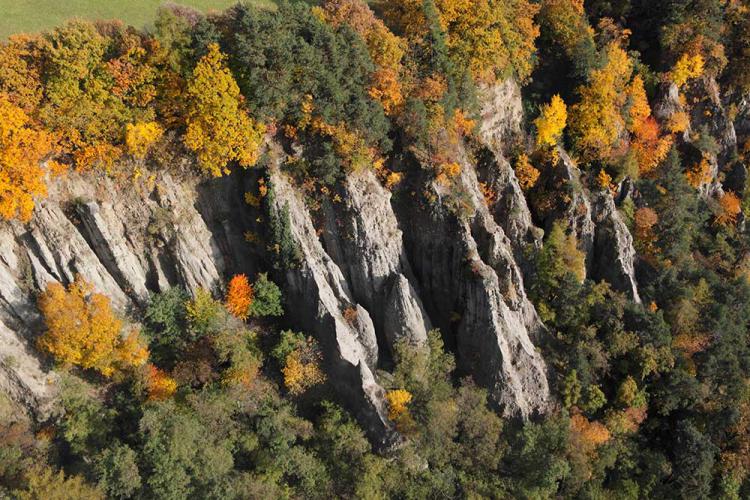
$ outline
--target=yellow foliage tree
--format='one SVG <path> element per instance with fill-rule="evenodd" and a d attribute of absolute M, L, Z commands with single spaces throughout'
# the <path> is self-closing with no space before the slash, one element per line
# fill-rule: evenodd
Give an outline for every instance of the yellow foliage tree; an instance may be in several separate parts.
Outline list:
<path fill-rule="evenodd" d="M 242 167 L 253 166 L 257 161 L 265 127 L 255 122 L 242 107 L 242 100 L 238 85 L 224 63 L 225 57 L 220 51 L 217 44 L 210 44 L 207 53 L 197 64 L 187 86 L 187 109 L 185 142 L 188 147 L 195 152 L 202 167 L 213 176 L 218 177 L 230 173 L 226 163 L 236 160 Z"/>
<path fill-rule="evenodd" d="M 441 23 L 447 34 L 447 45 L 452 59 L 469 70 L 474 77 L 481 80 L 493 80 L 499 74 L 512 70 L 520 81 L 525 81 L 530 75 L 533 68 L 533 55 L 535 51 L 535 41 L 539 34 L 539 28 L 534 22 L 534 17 L 539 10 L 538 4 L 526 0 L 435 0 Z M 383 4 L 386 18 L 399 27 L 409 39 L 418 43 L 426 35 L 428 28 L 424 13 L 424 2 L 420 0 L 397 0 Z"/>
<path fill-rule="evenodd" d="M 586 161 L 611 159 L 622 150 L 622 137 L 626 127 L 621 111 L 627 99 L 626 87 L 632 74 L 633 64 L 625 51 L 616 44 L 611 44 L 607 50 L 607 64 L 602 68 L 591 72 L 588 84 L 578 89 L 582 100 L 571 108 L 570 130 L 578 150 Z"/>
<path fill-rule="evenodd" d="M 40 41 L 33 36 L 25 35 L 11 35 L 6 43 L 0 43 L 0 93 L 5 93 L 13 104 L 18 106 L 28 113 L 36 109 L 42 98 L 42 89 L 40 71 L 42 58 L 40 52 Z"/>
<path fill-rule="evenodd" d="M 143 159 L 152 145 L 162 137 L 164 131 L 158 123 L 154 122 L 138 122 L 140 123 L 126 125 L 125 141 L 128 152 L 136 158 Z"/>
<path fill-rule="evenodd" d="M 520 187 L 526 192 L 535 186 L 540 176 L 540 172 L 531 164 L 527 155 L 525 154 L 520 154 L 516 161 L 515 168 L 515 173 L 518 179 Z"/>
<path fill-rule="evenodd" d="M 312 386 L 319 384 L 325 381 L 325 375 L 321 369 L 321 355 L 313 339 L 309 338 L 306 343 L 296 349 L 287 355 L 284 368 L 282 370 L 285 385 L 291 394 L 295 395 L 299 395 L 303 393 Z"/>
<path fill-rule="evenodd" d="M 712 179 L 711 166 L 707 158 L 703 157 L 700 162 L 696 164 L 685 173 L 686 177 L 689 184 L 696 189 L 702 185 L 711 182 Z"/>
<path fill-rule="evenodd" d="M 388 418 L 395 424 L 397 429 L 401 432 L 407 433 L 412 431 L 416 426 L 409 410 L 408 405 L 412 400 L 412 394 L 408 391 L 404 389 L 397 389 L 386 392 L 386 399 L 389 411 Z"/>
<path fill-rule="evenodd" d="M 143 364 L 148 356 L 147 351 L 138 343 L 133 330 L 124 340 L 121 334 L 124 322 L 117 317 L 111 308 L 109 299 L 104 295 L 93 292 L 92 287 L 78 276 L 67 288 L 58 283 L 51 283 L 39 299 L 39 308 L 42 313 L 47 330 L 39 339 L 38 343 L 41 348 L 62 362 L 88 369 L 94 369 L 107 376 L 114 374 L 117 368 L 126 368 Z"/>
<path fill-rule="evenodd" d="M 249 314 L 249 309 L 252 304 L 254 295 L 253 289 L 246 275 L 242 274 L 233 276 L 228 285 L 225 303 L 227 309 L 231 314 L 240 319 L 246 319 Z"/>
<path fill-rule="evenodd" d="M 535 119 L 534 123 L 537 129 L 537 136 L 536 141 L 538 146 L 545 147 L 554 147 L 559 141 L 566 125 L 567 117 L 567 108 L 562 98 L 558 95 L 554 95 L 549 104 L 542 105 L 540 115 Z"/>
<path fill-rule="evenodd" d="M 688 80 L 699 77 L 703 73 L 704 67 L 704 60 L 701 54 L 697 54 L 691 55 L 685 52 L 676 62 L 670 73 L 670 77 L 673 83 L 680 87 L 684 86 Z"/>
<path fill-rule="evenodd" d="M 604 169 L 600 169 L 599 173 L 597 176 L 597 185 L 603 190 L 607 190 L 612 189 L 612 178 Z"/>
<path fill-rule="evenodd" d="M 16 218 L 27 222 L 31 217 L 36 199 L 46 196 L 45 172 L 40 163 L 49 152 L 51 145 L 50 137 L 45 133 L 36 130 L 31 126 L 29 118 L 23 110 L 11 102 L 6 94 L 0 94 L 0 218 L 8 220 Z"/>

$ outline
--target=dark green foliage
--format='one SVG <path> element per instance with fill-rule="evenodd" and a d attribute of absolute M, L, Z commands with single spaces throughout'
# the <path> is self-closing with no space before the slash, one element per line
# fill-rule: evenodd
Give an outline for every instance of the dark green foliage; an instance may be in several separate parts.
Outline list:
<path fill-rule="evenodd" d="M 270 251 L 276 254 L 275 267 L 280 270 L 288 269 L 297 267 L 302 257 L 301 251 L 291 232 L 291 226 L 288 206 L 285 205 L 280 211 L 275 208 L 275 193 L 274 186 L 269 183 L 267 194 L 264 199 L 264 204 L 268 219 L 268 230 L 270 247 Z"/>
<path fill-rule="evenodd" d="M 299 332 L 294 332 L 290 330 L 285 330 L 280 333 L 280 337 L 278 342 L 271 352 L 271 356 L 282 366 L 283 366 L 288 355 L 301 346 L 305 344 L 306 340 L 305 335 Z"/>
<path fill-rule="evenodd" d="M 123 499 L 130 498 L 141 488 L 141 479 L 138 468 L 137 455 L 129 446 L 120 444 L 114 444 L 103 451 L 97 458 L 95 466 L 99 486 L 110 498 Z"/>
<path fill-rule="evenodd" d="M 280 316 L 284 313 L 281 303 L 282 298 L 280 289 L 273 281 L 269 280 L 266 273 L 260 273 L 253 284 L 254 298 L 249 310 L 250 315 L 255 317 L 276 316 Z"/>
<path fill-rule="evenodd" d="M 296 126 L 302 118 L 302 105 L 308 95 L 312 98 L 313 114 L 329 125 L 342 124 L 361 135 L 369 145 L 376 146 L 386 152 L 390 146 L 387 134 L 389 127 L 381 105 L 368 96 L 367 90 L 374 67 L 362 39 L 345 26 L 335 29 L 311 14 L 309 7 L 303 4 L 282 2 L 278 9 L 274 11 L 239 4 L 226 20 L 230 31 L 223 44 L 224 49 L 230 56 L 230 63 L 238 83 L 252 113 L 266 121 L 274 120 Z M 337 157 L 329 138 L 311 133 L 301 133 L 298 138 L 305 146 L 305 161 L 299 164 L 305 177 L 313 177 L 324 183 L 331 184 L 341 176 L 343 158 Z"/>
<path fill-rule="evenodd" d="M 149 337 L 151 354 L 158 360 L 165 362 L 174 361 L 174 353 L 180 352 L 187 344 L 197 339 L 187 328 L 187 320 L 185 304 L 189 297 L 188 293 L 182 288 L 176 287 L 153 296 L 145 311 L 144 316 L 146 327 L 144 333 Z"/>

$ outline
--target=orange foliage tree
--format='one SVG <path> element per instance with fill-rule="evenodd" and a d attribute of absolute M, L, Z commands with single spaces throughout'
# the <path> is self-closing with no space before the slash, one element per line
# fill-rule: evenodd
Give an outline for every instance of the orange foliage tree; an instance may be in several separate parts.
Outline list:
<path fill-rule="evenodd" d="M 79 277 L 66 288 L 58 283 L 51 283 L 40 296 L 38 304 L 46 326 L 46 332 L 37 340 L 40 347 L 62 362 L 88 369 L 94 369 L 106 376 L 111 376 L 117 369 L 143 365 L 148 357 L 148 350 L 137 340 L 138 332 L 132 329 L 126 338 L 122 338 L 123 321 L 115 315 L 106 296 L 92 291 L 92 287 Z"/>
<path fill-rule="evenodd" d="M 228 285 L 225 303 L 227 309 L 231 314 L 240 319 L 246 319 L 249 314 L 249 309 L 252 304 L 254 296 L 254 292 L 251 284 L 250 284 L 246 275 L 242 274 L 233 276 Z"/>
<path fill-rule="evenodd" d="M 531 164 L 527 155 L 525 154 L 520 154 L 516 161 L 515 168 L 515 172 L 522 190 L 527 191 L 535 186 L 540 176 L 540 172 Z"/>
<path fill-rule="evenodd" d="M 177 386 L 176 381 L 165 372 L 152 364 L 149 364 L 146 369 L 146 382 L 148 395 L 148 399 L 152 401 L 159 401 L 169 399 L 176 392 Z"/>
<path fill-rule="evenodd" d="M 628 100 L 627 105 L 627 129 L 632 135 L 631 149 L 637 161 L 640 175 L 647 175 L 652 173 L 659 163 L 665 159 L 672 144 L 671 136 L 660 136 L 659 126 L 656 121 L 651 115 L 651 109 L 648 102 L 642 78 L 637 74 L 628 86 L 626 92 Z"/>
<path fill-rule="evenodd" d="M 591 450 L 607 442 L 611 437 L 608 429 L 602 424 L 598 422 L 590 422 L 584 415 L 576 414 L 571 417 L 570 429 L 572 433 L 579 443 L 585 448 Z"/>
<path fill-rule="evenodd" d="M 46 196 L 45 172 L 40 163 L 50 150 L 51 142 L 48 134 L 36 130 L 31 126 L 29 118 L 21 108 L 13 104 L 5 94 L 0 94 L 0 217 L 6 219 L 18 218 L 23 221 L 29 220 L 33 212 L 35 199 Z"/>
<path fill-rule="evenodd" d="M 719 198 L 718 209 L 715 220 L 718 225 L 728 226 L 736 224 L 739 215 L 741 211 L 741 201 L 733 192 L 728 191 Z"/>

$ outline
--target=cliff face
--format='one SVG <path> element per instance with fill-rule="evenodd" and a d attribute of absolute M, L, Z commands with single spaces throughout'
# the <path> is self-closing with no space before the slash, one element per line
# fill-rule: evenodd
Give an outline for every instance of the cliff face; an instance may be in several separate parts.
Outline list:
<path fill-rule="evenodd" d="M 457 144 L 461 173 L 454 181 L 463 215 L 457 217 L 456 202 L 437 183 L 430 186 L 436 201 L 429 206 L 403 192 L 395 200 L 370 169 L 352 173 L 342 185 L 340 200 L 325 201 L 316 213 L 307 206 L 303 193 L 275 164 L 268 167 L 275 195 L 272 210 L 289 212 L 290 233 L 301 254 L 301 262 L 280 274 L 290 323 L 317 338 L 321 345 L 329 380 L 357 416 L 373 440 L 386 448 L 400 439 L 387 417 L 385 392 L 377 370 L 391 366 L 394 345 L 401 340 L 423 345 L 431 328 L 439 327 L 448 347 L 455 351 L 460 368 L 488 389 L 492 400 L 505 414 L 526 417 L 545 410 L 551 405 L 545 363 L 533 343 L 547 333 L 525 291 L 524 273 L 533 272 L 522 260 L 528 246 L 540 247 L 543 230 L 535 226 L 527 202 L 505 154 L 505 146 L 521 134 L 521 94 L 512 81 L 485 90 L 480 139 L 484 142 L 485 160 L 475 161 Z M 45 419 L 53 410 L 56 376 L 37 356 L 31 345 L 42 327 L 35 305 L 35 294 L 53 280 L 68 284 L 79 274 L 108 296 L 119 309 L 136 313 L 152 294 L 178 285 L 192 291 L 200 287 L 219 293 L 226 278 L 236 273 L 255 274 L 262 250 L 246 241 L 245 231 L 257 231 L 258 213 L 244 202 L 244 193 L 252 190 L 253 172 L 202 182 L 189 175 L 162 173 L 131 185 L 74 174 L 52 181 L 49 199 L 40 203 L 30 224 L 10 223 L 0 224 L 0 355 L 0 386 Z M 583 189 L 560 216 L 567 219 L 587 252 L 590 272 L 638 298 L 633 268 L 632 241 L 609 196 L 602 195 L 592 202 Z M 559 172 L 571 183 L 577 182 L 578 171 L 562 151 L 566 167 Z M 488 205 L 477 173 L 498 195 Z"/>
<path fill-rule="evenodd" d="M 0 226 L 2 253 L 0 257 L 0 334 L 3 338 L 0 382 L 18 401 L 35 410 L 39 418 L 46 418 L 52 410 L 56 377 L 36 356 L 32 344 L 42 327 L 35 305 L 35 294 L 54 280 L 68 284 L 78 274 L 94 285 L 96 290 L 109 296 L 116 307 L 124 312 L 142 305 L 151 293 L 179 286 L 194 290 L 199 287 L 217 291 L 225 274 L 232 272 L 251 272 L 255 266 L 252 249 L 243 239 L 246 206 L 242 201 L 243 188 L 240 177 L 209 182 L 199 186 L 195 179 L 178 180 L 168 173 L 156 176 L 152 185 L 135 184 L 124 188 L 107 179 L 94 179 L 70 173 L 67 177 L 51 181 L 49 198 L 40 203 L 30 224 L 4 223 Z"/>

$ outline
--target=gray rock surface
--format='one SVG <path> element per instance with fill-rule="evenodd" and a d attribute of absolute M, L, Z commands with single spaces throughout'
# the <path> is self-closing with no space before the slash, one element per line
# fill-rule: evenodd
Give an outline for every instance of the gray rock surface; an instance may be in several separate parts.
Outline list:
<path fill-rule="evenodd" d="M 110 179 L 72 173 L 51 182 L 49 197 L 39 203 L 30 223 L 0 222 L 0 338 L 0 387 L 43 420 L 52 413 L 57 377 L 41 361 L 32 344 L 43 327 L 35 305 L 35 294 L 52 282 L 71 283 L 79 273 L 98 292 L 108 295 L 117 309 L 126 312 L 144 303 L 150 294 L 178 285 L 192 291 L 199 287 L 215 291 L 229 272 L 252 272 L 249 268 L 236 265 L 243 260 L 235 255 L 249 253 L 247 244 L 236 243 L 229 249 L 222 242 L 243 232 L 238 223 L 226 225 L 230 213 L 235 221 L 242 219 L 242 189 L 237 178 L 228 179 L 221 184 L 200 189 L 194 177 L 179 181 L 167 173 L 157 174 L 153 187 L 133 185 L 131 189 L 118 188 Z M 233 204 L 225 193 L 233 188 L 240 204 Z"/>
<path fill-rule="evenodd" d="M 598 280 L 602 279 L 611 284 L 614 289 L 624 292 L 633 302 L 640 303 L 640 299 L 636 282 L 634 264 L 636 255 L 633 245 L 633 239 L 628 229 L 616 207 L 612 195 L 608 192 L 601 192 L 596 195 L 593 205 L 593 217 L 596 225 L 593 260 L 593 277 Z"/>
<path fill-rule="evenodd" d="M 308 331 L 314 334 L 321 346 L 330 382 L 345 399 L 371 437 L 384 447 L 392 446 L 398 438 L 392 424 L 387 417 L 387 406 L 384 389 L 379 385 L 374 374 L 378 353 L 377 339 L 371 318 L 366 309 L 356 303 L 342 271 L 324 249 L 318 237 L 309 212 L 300 195 L 285 175 L 273 169 L 269 177 L 275 193 L 274 209 L 278 211 L 288 210 L 291 234 L 302 255 L 299 267 L 286 270 L 286 297 L 288 306 L 295 311 L 295 320 Z M 344 314 L 348 310 L 355 310 L 355 314 Z"/>
<path fill-rule="evenodd" d="M 480 191 L 475 169 L 463 154 L 459 184 L 455 189 L 467 195 L 465 201 L 473 207 L 472 213 L 464 218 L 458 218 L 449 211 L 449 194 L 444 194 L 439 206 L 431 208 L 423 206 L 417 200 L 399 207 L 399 219 L 403 225 L 411 262 L 421 286 L 423 300 L 436 325 L 440 326 L 449 344 L 456 344 L 458 364 L 489 390 L 491 398 L 506 414 L 525 417 L 546 411 L 549 404 L 549 390 L 546 377 L 546 365 L 530 340 L 544 330 L 533 306 L 526 296 L 521 272 L 514 259 L 511 242 L 493 218 Z"/>

